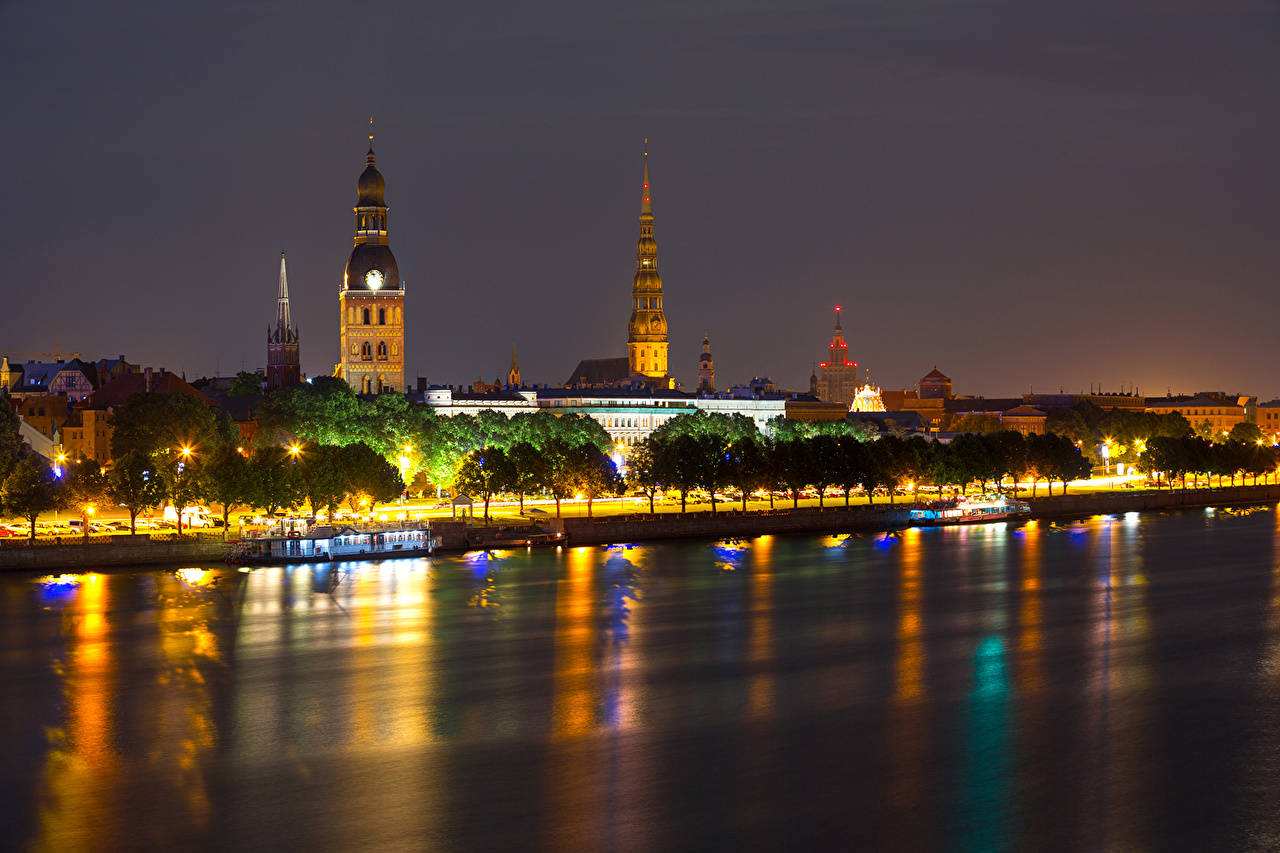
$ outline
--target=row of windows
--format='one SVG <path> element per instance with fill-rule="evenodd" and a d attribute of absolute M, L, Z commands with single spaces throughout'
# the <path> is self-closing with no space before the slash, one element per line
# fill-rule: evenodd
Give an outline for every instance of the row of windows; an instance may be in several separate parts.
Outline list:
<path fill-rule="evenodd" d="M 636 310 L 661 310 L 661 297 L 635 297 L 633 308 Z"/>
<path fill-rule="evenodd" d="M 399 356 L 399 343 L 392 343 L 389 347 L 386 341 L 379 341 L 375 348 L 371 342 L 366 341 L 359 344 L 353 342 L 349 350 L 352 357 L 358 356 L 363 360 L 373 360 L 375 356 L 379 360 L 386 360 L 389 356 Z"/>
<path fill-rule="evenodd" d="M 384 212 L 379 214 L 359 214 L 357 218 L 357 226 L 359 230 L 367 230 L 386 231 L 386 216 Z"/>
<path fill-rule="evenodd" d="M 371 308 L 358 309 L 354 306 L 349 306 L 347 313 L 347 324 L 373 325 L 375 316 Z M 380 307 L 376 313 L 377 325 L 388 325 L 388 316 L 390 316 L 392 325 L 400 325 L 402 321 L 402 309 L 398 307 L 392 308 L 388 314 L 388 308 Z"/>

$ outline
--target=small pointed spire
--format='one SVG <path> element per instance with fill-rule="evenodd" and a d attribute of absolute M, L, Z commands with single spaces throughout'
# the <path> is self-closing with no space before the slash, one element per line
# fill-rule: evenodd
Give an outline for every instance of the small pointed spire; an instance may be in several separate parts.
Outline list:
<path fill-rule="evenodd" d="M 369 149 L 366 158 L 367 165 L 375 165 L 374 144 L 374 122 L 372 114 L 369 119 L 369 133 L 368 137 L 369 141 Z"/>
<path fill-rule="evenodd" d="M 514 343 L 513 344 L 511 362 L 511 369 L 514 371 L 518 371 L 518 362 L 517 358 L 516 347 Z"/>
<path fill-rule="evenodd" d="M 836 316 L 835 329 L 842 331 L 841 322 L 841 306 L 836 305 L 838 306 L 834 306 L 835 314 Z"/>

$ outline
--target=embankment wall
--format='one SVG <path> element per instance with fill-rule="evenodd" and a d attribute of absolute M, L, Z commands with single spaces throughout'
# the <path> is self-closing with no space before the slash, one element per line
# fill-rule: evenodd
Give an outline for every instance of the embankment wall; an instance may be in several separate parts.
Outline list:
<path fill-rule="evenodd" d="M 224 553 L 224 545 L 220 538 L 181 539 L 158 541 L 146 536 L 116 536 L 109 541 L 82 543 L 41 544 L 35 546 L 6 544 L 0 551 L 0 570 L 59 571 L 140 565 L 202 563 L 221 560 Z"/>

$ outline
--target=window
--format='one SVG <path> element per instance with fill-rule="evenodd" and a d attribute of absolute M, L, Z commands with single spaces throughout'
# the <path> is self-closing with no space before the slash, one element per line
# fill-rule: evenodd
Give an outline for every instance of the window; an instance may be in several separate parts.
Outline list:
<path fill-rule="evenodd" d="M 388 353 L 386 342 L 379 341 L 377 348 L 377 357 L 381 360 L 386 360 Z"/>
<path fill-rule="evenodd" d="M 369 308 L 364 308 L 362 314 L 362 321 L 364 325 L 371 325 L 371 312 Z"/>
<path fill-rule="evenodd" d="M 372 356 L 372 349 L 369 342 L 365 341 L 361 346 L 361 358 L 364 360 L 371 360 Z"/>
<path fill-rule="evenodd" d="M 378 308 L 378 325 L 386 325 L 386 308 Z"/>

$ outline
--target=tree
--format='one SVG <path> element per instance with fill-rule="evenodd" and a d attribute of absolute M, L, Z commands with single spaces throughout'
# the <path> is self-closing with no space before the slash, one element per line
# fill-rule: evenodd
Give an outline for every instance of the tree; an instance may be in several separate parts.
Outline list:
<path fill-rule="evenodd" d="M 30 525 L 30 541 L 34 543 L 36 521 L 41 514 L 54 510 L 61 505 L 63 484 L 54 474 L 49 464 L 40 456 L 31 454 L 18 461 L 3 482 L 3 486 L 0 491 L 5 507 L 12 513 L 27 520 Z"/>
<path fill-rule="evenodd" d="M 274 391 L 265 398 L 257 413 L 262 438 L 271 443 L 310 443 L 336 445 L 349 443 L 362 437 L 370 424 L 362 418 L 361 403 L 354 390 L 341 378 L 319 376 L 308 382 L 291 385 Z"/>
<path fill-rule="evenodd" d="M 208 499 L 221 507 L 224 539 L 229 525 L 229 516 L 234 507 L 248 504 L 254 499 L 255 487 L 250 460 L 238 449 L 228 444 L 223 444 L 215 450 L 203 464 L 204 474 L 204 491 Z"/>
<path fill-rule="evenodd" d="M 542 485 L 555 499 L 557 518 L 561 517 L 561 501 L 573 494 L 576 483 L 575 448 L 558 439 L 552 439 L 543 446 Z"/>
<path fill-rule="evenodd" d="M 1256 423 L 1245 421 L 1234 425 L 1229 432 L 1228 437 L 1229 441 L 1256 445 L 1264 440 L 1263 434 L 1261 429 Z"/>
<path fill-rule="evenodd" d="M 221 441 L 231 442 L 232 427 L 225 415 L 221 415 L 202 398 L 183 393 L 141 393 L 132 395 L 109 417 L 113 428 L 111 446 L 112 460 L 136 452 L 157 459 L 178 457 L 184 448 L 194 453 L 211 451 Z"/>
<path fill-rule="evenodd" d="M 828 434 L 816 434 L 803 442 L 805 480 L 817 488 L 820 510 L 824 508 L 825 492 L 828 486 L 838 481 L 842 455 L 838 439 Z"/>
<path fill-rule="evenodd" d="M 481 496 L 484 504 L 484 522 L 487 526 L 489 519 L 489 506 L 492 496 L 507 487 L 513 478 L 512 466 L 505 452 L 499 447 L 490 447 L 477 450 L 465 457 L 456 477 L 456 486 L 465 493 Z"/>
<path fill-rule="evenodd" d="M 0 482 L 1 484 L 25 453 L 24 442 L 19 433 L 20 425 L 20 418 L 10 405 L 7 398 L 0 398 Z"/>
<path fill-rule="evenodd" d="M 341 448 L 335 445 L 308 445 L 299 455 L 298 469 L 311 512 L 311 522 L 315 522 L 320 511 L 324 509 L 330 521 L 335 509 L 347 491 L 341 463 Z"/>
<path fill-rule="evenodd" d="M 868 448 L 866 444 L 851 435 L 845 435 L 836 439 L 838 448 L 839 458 L 833 482 L 841 488 L 844 494 L 845 506 L 849 506 L 851 492 L 863 482 L 866 467 L 871 464 Z"/>
<path fill-rule="evenodd" d="M 742 510 L 746 512 L 749 493 L 767 483 L 767 461 L 760 439 L 754 436 L 745 436 L 734 441 L 728 448 L 729 464 L 726 480 L 740 490 Z"/>
<path fill-rule="evenodd" d="M 616 493 L 621 485 L 621 479 L 612 460 L 593 443 L 584 441 L 575 448 L 575 477 L 578 487 L 587 499 L 588 517 L 592 516 L 594 499 L 606 494 Z"/>
<path fill-rule="evenodd" d="M 1062 483 L 1064 496 L 1069 481 L 1088 477 L 1091 471 L 1091 466 L 1088 460 L 1083 457 L 1079 449 L 1067 438 L 1063 436 L 1050 436 L 1054 444 L 1052 451 L 1052 466 L 1053 476 Z"/>
<path fill-rule="evenodd" d="M 361 499 L 367 499 L 371 507 L 381 502 L 393 501 L 403 494 L 405 485 L 397 468 L 363 442 L 357 442 L 340 448 L 336 455 L 342 485 L 352 504 L 353 512 Z"/>
<path fill-rule="evenodd" d="M 269 517 L 279 510 L 291 510 L 297 507 L 305 497 L 305 489 L 297 463 L 292 456 L 279 447 L 267 446 L 257 448 L 249 459 L 249 474 L 252 486 L 248 503 L 263 510 Z"/>
<path fill-rule="evenodd" d="M 245 371 L 239 371 L 235 378 L 228 393 L 231 397 L 263 396 L 264 377 L 257 373 Z"/>
<path fill-rule="evenodd" d="M 511 466 L 511 481 L 508 487 L 518 493 L 520 515 L 524 515 L 524 500 L 526 493 L 537 488 L 542 479 L 542 458 L 540 453 L 529 441 L 517 441 L 507 453 Z"/>
<path fill-rule="evenodd" d="M 779 481 L 791 495 L 793 500 L 793 508 L 797 508 L 800 491 L 808 484 L 808 456 L 803 439 L 787 439 L 773 442 L 771 448 L 775 473 Z"/>
<path fill-rule="evenodd" d="M 114 458 L 108 474 L 108 487 L 110 498 L 117 504 L 125 507 L 129 513 L 131 533 L 136 534 L 136 517 L 143 511 L 157 506 L 164 498 L 164 488 L 154 462 L 148 454 L 135 450 Z"/>
<path fill-rule="evenodd" d="M 993 455 L 1000 480 L 1006 475 L 1010 476 L 1013 482 L 1013 493 L 1016 500 L 1019 480 L 1026 475 L 1029 468 L 1027 438 L 1020 432 L 1009 430 L 993 435 Z"/>
<path fill-rule="evenodd" d="M 660 452 L 655 449 L 656 440 L 651 434 L 633 446 L 627 461 L 628 473 L 627 482 L 629 487 L 639 492 L 648 498 L 651 515 L 655 512 L 655 496 L 661 489 L 661 476 L 658 463 Z"/>
<path fill-rule="evenodd" d="M 83 537 L 87 540 L 89 533 L 89 517 L 96 509 L 97 505 L 108 498 L 108 485 L 107 478 L 96 461 L 91 459 L 86 459 L 67 467 L 63 480 L 65 504 L 81 514 Z"/>
<path fill-rule="evenodd" d="M 165 494 L 174 507 L 177 520 L 177 531 L 180 536 L 183 531 L 184 510 L 203 499 L 205 492 L 205 486 L 202 468 L 202 461 L 196 459 L 194 454 L 176 454 L 173 458 L 165 459 L 158 468 L 163 489 Z"/>

